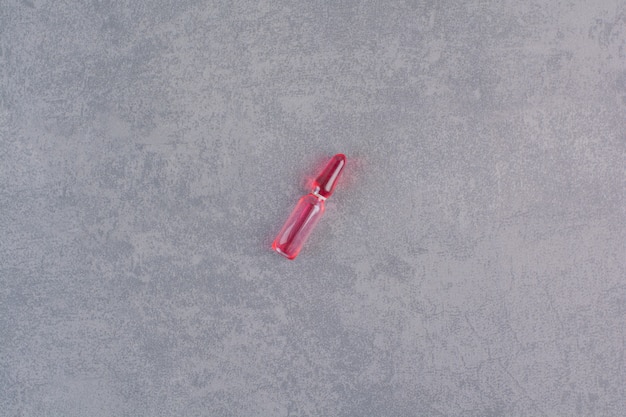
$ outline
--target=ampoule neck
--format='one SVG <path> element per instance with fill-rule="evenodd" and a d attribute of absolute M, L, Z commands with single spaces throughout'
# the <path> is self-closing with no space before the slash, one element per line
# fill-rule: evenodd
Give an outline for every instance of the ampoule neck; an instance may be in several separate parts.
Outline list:
<path fill-rule="evenodd" d="M 321 202 L 325 202 L 327 199 L 328 198 L 320 194 L 320 187 L 316 187 L 308 194 L 313 196 L 316 198 Z"/>

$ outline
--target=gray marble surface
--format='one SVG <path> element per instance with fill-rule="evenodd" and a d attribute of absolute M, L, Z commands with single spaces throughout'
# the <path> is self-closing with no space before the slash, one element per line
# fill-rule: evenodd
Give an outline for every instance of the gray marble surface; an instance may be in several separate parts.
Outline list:
<path fill-rule="evenodd" d="M 402 2 L 364 1 L 88 1 L 0 0 L 0 414 L 7 416 L 622 416 L 626 415 L 626 4 L 623 0 Z M 346 173 L 320 224 L 298 259 L 291 262 L 270 251 L 268 246 L 322 160 L 340 151 L 349 157 Z"/>

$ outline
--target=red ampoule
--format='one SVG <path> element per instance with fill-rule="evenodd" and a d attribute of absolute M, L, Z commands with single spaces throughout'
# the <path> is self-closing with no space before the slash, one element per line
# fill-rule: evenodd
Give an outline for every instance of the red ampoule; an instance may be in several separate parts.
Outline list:
<path fill-rule="evenodd" d="M 293 259 L 297 256 L 308 237 L 323 214 L 325 209 L 324 202 L 332 194 L 346 162 L 346 157 L 342 154 L 335 154 L 331 159 L 313 183 L 313 190 L 309 194 L 302 197 L 272 244 L 272 248 L 276 251 L 289 259 Z"/>

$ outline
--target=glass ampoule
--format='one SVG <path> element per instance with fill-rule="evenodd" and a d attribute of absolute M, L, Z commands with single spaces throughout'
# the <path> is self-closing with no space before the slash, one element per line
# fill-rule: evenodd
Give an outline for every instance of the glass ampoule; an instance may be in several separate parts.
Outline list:
<path fill-rule="evenodd" d="M 298 254 L 312 231 L 324 213 L 326 199 L 332 195 L 346 162 L 346 157 L 342 154 L 336 154 L 331 159 L 313 183 L 313 190 L 308 194 L 300 198 L 295 208 L 272 244 L 272 249 L 289 259 L 294 259 Z"/>

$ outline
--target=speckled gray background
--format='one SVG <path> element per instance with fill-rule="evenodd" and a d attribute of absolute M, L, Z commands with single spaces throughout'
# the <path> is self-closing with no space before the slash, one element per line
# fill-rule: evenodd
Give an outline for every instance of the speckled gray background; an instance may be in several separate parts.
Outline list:
<path fill-rule="evenodd" d="M 402 2 L 312 1 L 299 2 L 89 1 L 0 0 L 0 411 L 1 416 L 621 416 L 626 415 L 626 4 L 623 0 Z M 339 151 L 349 156 L 348 169 L 319 226 L 298 259 L 290 262 L 268 250 L 271 241 L 322 160 Z"/>

